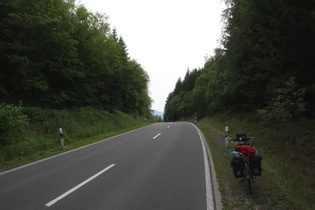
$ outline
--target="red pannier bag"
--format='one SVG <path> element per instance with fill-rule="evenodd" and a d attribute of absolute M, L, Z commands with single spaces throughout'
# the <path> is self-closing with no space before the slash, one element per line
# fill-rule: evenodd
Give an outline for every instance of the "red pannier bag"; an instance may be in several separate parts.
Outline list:
<path fill-rule="evenodd" d="M 256 151 L 255 148 L 251 147 L 253 146 L 245 145 L 241 145 L 243 146 L 237 146 L 235 147 L 235 151 L 240 151 L 240 153 L 242 153 L 249 157 L 250 158 L 251 158 L 255 155 Z"/>

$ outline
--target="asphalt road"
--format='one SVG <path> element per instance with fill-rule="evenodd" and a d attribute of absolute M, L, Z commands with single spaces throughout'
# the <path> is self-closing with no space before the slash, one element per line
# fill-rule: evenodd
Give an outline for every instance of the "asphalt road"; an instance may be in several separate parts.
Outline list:
<path fill-rule="evenodd" d="M 14 210 L 19 209 L 28 209 L 32 210 L 41 209 L 76 209 L 141 210 L 201 210 L 220 209 L 217 193 L 210 176 L 213 171 L 204 141 L 201 133 L 193 124 L 179 122 L 177 123 L 159 123 L 129 132 L 73 151 L 5 172 L 0 174 L 0 209 Z"/>

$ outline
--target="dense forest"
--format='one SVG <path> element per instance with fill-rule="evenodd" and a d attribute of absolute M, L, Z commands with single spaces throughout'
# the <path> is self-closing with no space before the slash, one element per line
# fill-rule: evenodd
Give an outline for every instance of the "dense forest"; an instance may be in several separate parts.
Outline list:
<path fill-rule="evenodd" d="M 116 110 L 132 114 L 143 115 L 150 112 L 151 100 L 148 93 L 148 87 L 149 79 L 148 75 L 137 61 L 130 59 L 126 44 L 122 37 L 118 36 L 115 30 L 111 29 L 106 16 L 88 11 L 84 6 L 76 6 L 73 0 L 0 0 L 0 64 L 1 68 L 0 75 L 0 102 L 8 104 L 18 104 L 22 102 L 24 106 L 31 106 L 55 109 L 89 106 L 99 107 L 105 110 Z"/>
<path fill-rule="evenodd" d="M 200 117 L 220 112 L 257 112 L 264 117 L 275 120 L 284 121 L 301 118 L 301 116 L 314 117 L 315 109 L 315 38 L 315 0 L 262 0 L 258 1 L 250 0 L 225 0 L 226 8 L 222 16 L 224 26 L 221 39 L 221 47 L 215 50 L 214 56 L 207 60 L 203 68 L 188 71 L 184 79 L 177 81 L 174 91 L 169 94 L 165 107 L 165 113 L 164 120 L 175 121 L 185 117 L 195 116 Z"/>

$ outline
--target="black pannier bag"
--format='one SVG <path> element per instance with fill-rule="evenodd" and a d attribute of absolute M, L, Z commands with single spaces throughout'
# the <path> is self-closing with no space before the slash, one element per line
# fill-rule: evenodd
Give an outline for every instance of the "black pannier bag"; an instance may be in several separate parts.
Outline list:
<path fill-rule="evenodd" d="M 233 171 L 235 176 L 235 178 L 244 177 L 244 163 L 241 158 L 233 158 L 231 161 L 231 166 L 233 167 Z"/>
<path fill-rule="evenodd" d="M 261 176 L 261 171 L 262 171 L 261 167 L 261 163 L 262 157 L 260 155 L 257 155 L 253 156 L 250 160 L 250 169 L 253 176 Z"/>

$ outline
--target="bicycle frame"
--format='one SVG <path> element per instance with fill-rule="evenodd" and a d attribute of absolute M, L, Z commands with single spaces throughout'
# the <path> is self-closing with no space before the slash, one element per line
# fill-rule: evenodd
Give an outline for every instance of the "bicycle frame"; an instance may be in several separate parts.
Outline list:
<path fill-rule="evenodd" d="M 251 177 L 250 166 L 249 168 L 250 163 L 248 158 L 246 157 L 243 159 L 242 160 L 244 163 L 244 175 L 246 179 L 250 179 Z"/>
<path fill-rule="evenodd" d="M 248 157 L 241 153 L 240 155 L 242 160 L 244 163 L 244 178 L 238 183 L 240 183 L 245 179 L 247 180 L 249 189 L 249 194 L 252 194 L 251 181 L 251 180 L 253 177 L 250 170 L 250 161 Z"/>
<path fill-rule="evenodd" d="M 245 164 L 243 164 L 244 167 L 243 172 L 244 177 L 243 178 L 239 183 L 246 179 L 248 183 L 249 190 L 249 194 L 252 194 L 251 181 L 252 178 L 253 180 L 253 174 L 251 173 L 250 166 L 250 158 L 246 155 L 243 153 L 239 153 L 241 161 Z M 246 134 L 238 134 L 236 139 L 230 139 L 227 141 L 236 141 L 238 142 L 238 146 L 242 146 L 245 145 L 245 146 L 249 145 L 248 142 L 250 140 L 254 138 L 252 137 L 248 138 L 247 139 Z"/>

